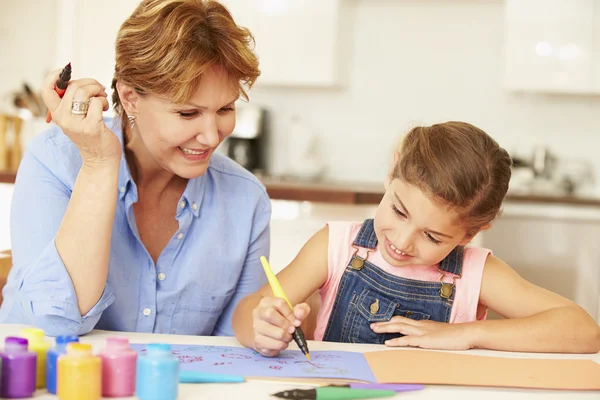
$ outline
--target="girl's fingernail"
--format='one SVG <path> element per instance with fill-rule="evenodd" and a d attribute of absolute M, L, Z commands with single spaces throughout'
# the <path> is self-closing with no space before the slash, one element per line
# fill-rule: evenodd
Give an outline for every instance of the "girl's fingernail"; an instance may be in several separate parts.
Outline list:
<path fill-rule="evenodd" d="M 301 325 L 301 321 L 297 319 L 294 321 L 294 325 L 296 326 L 300 326 Z"/>
<path fill-rule="evenodd" d="M 294 326 L 290 326 L 288 329 L 288 332 L 291 334 L 293 334 L 295 330 L 295 327 Z"/>

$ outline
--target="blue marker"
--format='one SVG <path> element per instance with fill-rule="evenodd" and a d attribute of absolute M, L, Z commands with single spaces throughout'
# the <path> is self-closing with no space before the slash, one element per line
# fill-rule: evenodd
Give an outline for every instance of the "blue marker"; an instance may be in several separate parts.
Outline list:
<path fill-rule="evenodd" d="M 57 388 L 57 360 L 59 356 L 66 353 L 66 347 L 68 343 L 75 342 L 79 342 L 79 337 L 75 335 L 69 335 L 67 336 L 58 336 L 55 340 L 56 344 L 55 347 L 51 348 L 47 351 L 46 366 L 46 386 L 49 393 L 56 394 Z"/>
<path fill-rule="evenodd" d="M 136 395 L 139 400 L 176 400 L 178 394 L 179 374 L 179 360 L 171 353 L 171 345 L 167 344 L 156 344 L 152 343 L 147 345 L 147 350 L 145 355 L 140 355 L 137 360 L 136 385 Z"/>
<path fill-rule="evenodd" d="M 241 383 L 245 382 L 245 378 L 243 376 L 220 374 L 211 373 L 207 373 L 195 371 L 184 370 L 180 372 L 179 377 L 179 382 L 182 383 Z"/>

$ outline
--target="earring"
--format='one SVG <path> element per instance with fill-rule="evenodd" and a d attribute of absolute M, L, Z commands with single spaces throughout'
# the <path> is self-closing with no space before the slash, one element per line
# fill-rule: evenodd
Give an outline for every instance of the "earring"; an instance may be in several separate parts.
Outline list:
<path fill-rule="evenodd" d="M 133 129 L 135 125 L 135 121 L 136 117 L 132 115 L 128 115 L 127 118 L 130 124 L 131 129 Z"/>

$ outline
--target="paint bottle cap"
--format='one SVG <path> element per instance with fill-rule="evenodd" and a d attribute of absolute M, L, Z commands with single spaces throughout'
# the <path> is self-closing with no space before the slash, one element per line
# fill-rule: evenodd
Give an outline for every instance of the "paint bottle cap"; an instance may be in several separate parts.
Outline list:
<path fill-rule="evenodd" d="M 169 344 L 157 343 L 149 343 L 147 347 L 147 351 L 150 355 L 150 353 L 156 354 L 171 353 L 171 345 Z"/>
<path fill-rule="evenodd" d="M 91 355 L 92 351 L 92 347 L 91 345 L 86 343 L 82 343 L 72 342 L 67 345 L 67 354 L 70 355 L 80 356 Z"/>
<path fill-rule="evenodd" d="M 108 337 L 106 340 L 106 347 L 111 350 L 117 350 L 128 349 L 129 345 L 129 341 L 127 338 L 123 337 Z"/>
<path fill-rule="evenodd" d="M 34 328 L 26 328 L 22 330 L 21 331 L 21 335 L 26 338 L 31 342 L 39 342 L 44 340 L 44 336 L 45 336 L 44 332 L 42 329 Z"/>
<path fill-rule="evenodd" d="M 65 335 L 63 336 L 57 336 L 55 340 L 56 344 L 59 345 L 65 345 L 69 343 L 75 342 L 79 342 L 79 337 L 75 335 Z"/>
<path fill-rule="evenodd" d="M 5 349 L 8 351 L 26 351 L 28 348 L 28 339 L 20 337 L 6 337 L 5 340 Z"/>

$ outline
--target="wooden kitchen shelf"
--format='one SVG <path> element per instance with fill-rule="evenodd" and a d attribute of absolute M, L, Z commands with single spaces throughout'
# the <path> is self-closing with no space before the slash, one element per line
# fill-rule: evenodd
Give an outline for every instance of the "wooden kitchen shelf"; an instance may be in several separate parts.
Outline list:
<path fill-rule="evenodd" d="M 284 179 L 260 176 L 259 178 L 264 184 L 271 199 L 278 200 L 305 201 L 331 203 L 366 205 L 375 205 L 379 203 L 384 193 L 384 188 L 382 184 L 348 182 L 316 181 L 305 181 L 288 178 Z M 600 198 L 560 195 L 522 194 L 508 194 L 505 201 L 516 203 L 537 203 L 567 205 L 594 206 L 600 207 Z M 0 171 L 0 183 L 14 183 L 17 173 L 8 171 Z"/>
<path fill-rule="evenodd" d="M 16 176 L 16 172 L 10 171 L 4 171 L 0 170 L 0 183 L 14 183 L 15 181 Z"/>

